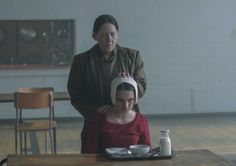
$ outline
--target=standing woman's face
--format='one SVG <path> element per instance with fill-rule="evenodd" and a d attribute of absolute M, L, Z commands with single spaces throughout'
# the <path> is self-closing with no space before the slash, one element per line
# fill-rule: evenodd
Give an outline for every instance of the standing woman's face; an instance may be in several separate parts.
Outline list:
<path fill-rule="evenodd" d="M 116 28 L 113 24 L 109 23 L 106 23 L 102 25 L 97 33 L 93 33 L 93 37 L 97 42 L 104 54 L 105 55 L 110 55 L 110 54 L 114 49 L 117 43 L 118 37 L 118 32 Z"/>

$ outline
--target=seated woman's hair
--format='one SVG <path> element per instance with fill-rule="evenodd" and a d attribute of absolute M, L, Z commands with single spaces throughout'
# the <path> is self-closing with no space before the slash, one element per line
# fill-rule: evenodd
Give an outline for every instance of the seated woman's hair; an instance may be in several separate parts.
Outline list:
<path fill-rule="evenodd" d="M 117 91 L 123 90 L 128 91 L 133 91 L 135 95 L 135 88 L 130 84 L 126 82 L 123 83 L 121 83 L 121 84 L 117 86 Z"/>

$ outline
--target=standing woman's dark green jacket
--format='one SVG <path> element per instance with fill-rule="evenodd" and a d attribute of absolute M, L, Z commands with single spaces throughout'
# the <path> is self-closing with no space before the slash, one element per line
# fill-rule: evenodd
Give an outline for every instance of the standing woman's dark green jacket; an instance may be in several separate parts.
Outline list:
<path fill-rule="evenodd" d="M 79 54 L 75 56 L 71 68 L 67 87 L 70 95 L 72 104 L 80 113 L 84 118 L 84 125 L 81 134 L 81 153 L 84 153 L 84 149 L 86 144 L 86 137 L 89 125 L 91 124 L 90 120 L 95 114 L 98 108 L 106 104 L 111 105 L 111 82 L 119 73 L 124 72 L 128 72 L 136 81 L 138 85 L 138 91 L 139 97 L 143 96 L 146 90 L 146 79 L 144 71 L 144 65 L 142 60 L 138 51 L 131 49 L 122 47 L 118 45 L 116 47 L 112 52 L 109 59 L 105 59 L 99 46 L 97 44 L 89 50 L 83 53 Z M 138 111 L 138 107 L 136 104 L 134 107 L 136 111 Z"/>

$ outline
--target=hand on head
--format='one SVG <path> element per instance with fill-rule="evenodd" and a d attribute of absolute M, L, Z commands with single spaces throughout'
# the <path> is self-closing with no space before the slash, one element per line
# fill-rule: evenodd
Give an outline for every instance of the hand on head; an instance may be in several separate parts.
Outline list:
<path fill-rule="evenodd" d="M 129 77 L 133 78 L 134 77 L 127 72 L 121 72 L 117 75 L 121 77 L 122 77 L 126 78 L 124 77 Z"/>

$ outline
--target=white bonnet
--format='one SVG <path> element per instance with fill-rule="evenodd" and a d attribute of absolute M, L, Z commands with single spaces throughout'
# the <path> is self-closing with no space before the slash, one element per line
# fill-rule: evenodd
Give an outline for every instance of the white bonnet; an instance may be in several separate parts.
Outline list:
<path fill-rule="evenodd" d="M 135 80 L 133 78 L 129 77 L 123 77 L 117 76 L 119 77 L 114 78 L 111 83 L 111 99 L 113 104 L 115 105 L 116 101 L 116 91 L 118 86 L 123 83 L 127 83 L 133 86 L 135 90 L 135 105 L 138 101 L 138 93 L 137 84 Z"/>

